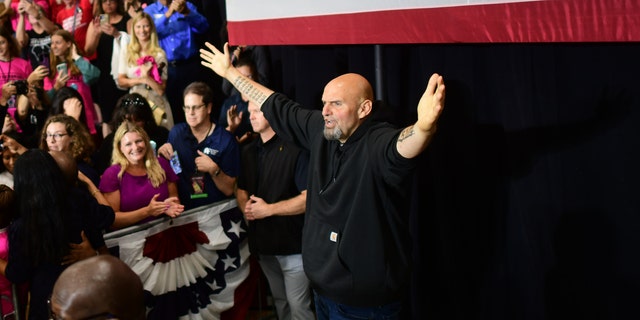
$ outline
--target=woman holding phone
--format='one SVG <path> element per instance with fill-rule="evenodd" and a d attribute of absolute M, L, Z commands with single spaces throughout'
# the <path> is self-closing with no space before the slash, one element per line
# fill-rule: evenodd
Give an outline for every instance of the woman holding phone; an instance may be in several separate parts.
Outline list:
<path fill-rule="evenodd" d="M 95 0 L 96 15 L 94 19 L 90 24 L 88 28 L 86 42 L 84 49 L 86 56 L 91 56 L 97 53 L 97 58 L 91 62 L 101 70 L 101 74 L 98 80 L 97 84 L 94 88 L 95 100 L 100 102 L 100 107 L 102 114 L 102 118 L 105 122 L 110 120 L 116 103 L 120 97 L 127 93 L 127 91 L 118 89 L 116 85 L 117 70 L 114 70 L 116 77 L 112 74 L 112 62 L 114 58 L 119 60 L 119 56 L 114 56 L 114 54 L 118 54 L 119 50 L 114 50 L 114 41 L 119 47 L 121 39 L 121 32 L 126 32 L 129 20 L 129 16 L 125 13 L 123 0 Z"/>
<path fill-rule="evenodd" d="M 72 87 L 79 92 L 82 97 L 85 111 L 87 127 L 92 135 L 97 134 L 96 126 L 95 124 L 101 122 L 93 101 L 90 86 L 95 83 L 100 75 L 100 70 L 83 57 L 78 54 L 76 43 L 71 33 L 63 29 L 59 29 L 54 32 L 51 37 L 52 38 L 50 59 L 51 69 L 50 76 L 45 79 L 45 88 L 51 88 L 48 93 L 52 98 L 56 91 L 66 86 Z"/>
<path fill-rule="evenodd" d="M 51 34 L 58 28 L 47 16 L 41 7 L 36 4 L 25 1 L 21 1 L 18 6 L 18 22 L 15 30 L 17 39 L 20 47 L 26 48 L 26 53 L 31 65 L 34 70 L 41 65 L 49 69 L 49 58 L 51 38 Z"/>

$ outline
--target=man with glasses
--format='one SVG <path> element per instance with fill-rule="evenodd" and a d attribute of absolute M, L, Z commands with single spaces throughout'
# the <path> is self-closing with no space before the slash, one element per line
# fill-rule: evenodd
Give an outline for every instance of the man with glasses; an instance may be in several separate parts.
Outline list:
<path fill-rule="evenodd" d="M 213 103 L 213 95 L 209 86 L 202 82 L 193 82 L 184 89 L 184 104 L 183 108 L 186 122 L 177 124 L 173 127 L 169 134 L 168 142 L 158 149 L 158 154 L 170 160 L 174 172 L 179 176 L 178 187 L 180 201 L 187 210 L 222 200 L 232 196 L 234 185 L 240 169 L 239 165 L 240 159 L 239 147 L 234 136 L 222 127 L 216 125 L 210 120 Z"/>

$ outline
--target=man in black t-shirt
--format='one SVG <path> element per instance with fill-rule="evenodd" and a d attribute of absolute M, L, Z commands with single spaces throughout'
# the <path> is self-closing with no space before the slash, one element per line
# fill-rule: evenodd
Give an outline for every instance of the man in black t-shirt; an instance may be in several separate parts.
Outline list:
<path fill-rule="evenodd" d="M 243 148 L 242 155 L 242 169 L 238 181 L 237 198 L 238 204 L 249 223 L 249 242 L 251 253 L 257 256 L 261 267 L 270 285 L 279 319 L 314 319 L 311 307 L 311 293 L 308 280 L 303 269 L 301 250 L 302 233 L 305 211 L 308 157 L 306 153 L 292 143 L 284 140 L 277 136 L 258 108 L 250 102 L 248 108 L 250 121 L 254 131 L 260 135 L 260 139 L 256 139 Z"/>

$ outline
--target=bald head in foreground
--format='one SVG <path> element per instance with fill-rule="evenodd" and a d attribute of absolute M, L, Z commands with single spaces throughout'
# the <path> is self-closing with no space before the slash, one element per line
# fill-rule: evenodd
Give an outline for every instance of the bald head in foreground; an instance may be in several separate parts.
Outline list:
<path fill-rule="evenodd" d="M 146 310 L 144 305 L 143 286 L 138 276 L 123 262 L 117 258 L 109 255 L 100 255 L 76 263 L 67 268 L 56 281 L 51 298 L 51 311 L 56 315 L 55 319 L 84 319 L 99 316 L 111 317 L 124 320 L 130 320 L 145 319 Z"/>

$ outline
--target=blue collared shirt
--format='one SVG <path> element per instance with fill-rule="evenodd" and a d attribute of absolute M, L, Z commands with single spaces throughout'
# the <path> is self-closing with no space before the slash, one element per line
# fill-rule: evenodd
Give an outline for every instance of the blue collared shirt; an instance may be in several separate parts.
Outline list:
<path fill-rule="evenodd" d="M 209 28 L 209 24 L 205 17 L 200 14 L 192 3 L 186 2 L 188 8 L 191 13 L 184 15 L 175 11 L 168 19 L 165 15 L 169 8 L 165 6 L 158 1 L 145 7 L 144 11 L 152 17 L 157 30 L 160 45 L 166 53 L 167 59 L 170 62 L 178 60 L 184 60 L 194 57 L 199 48 L 195 40 L 195 34 L 201 34 L 206 32 Z"/>
<path fill-rule="evenodd" d="M 227 198 L 216 186 L 209 174 L 204 174 L 204 191 L 208 194 L 206 198 L 191 199 L 190 195 L 192 188 L 192 178 L 196 172 L 195 158 L 198 157 L 197 150 L 201 151 L 206 154 L 215 162 L 226 175 L 233 177 L 237 177 L 240 172 L 240 149 L 234 136 L 222 127 L 216 126 L 211 135 L 207 136 L 203 141 L 199 143 L 192 133 L 190 128 L 187 123 L 179 123 L 172 128 L 169 134 L 168 141 L 177 153 L 182 171 L 179 175 L 178 190 L 180 201 L 187 210 L 193 208 L 223 200 Z"/>

